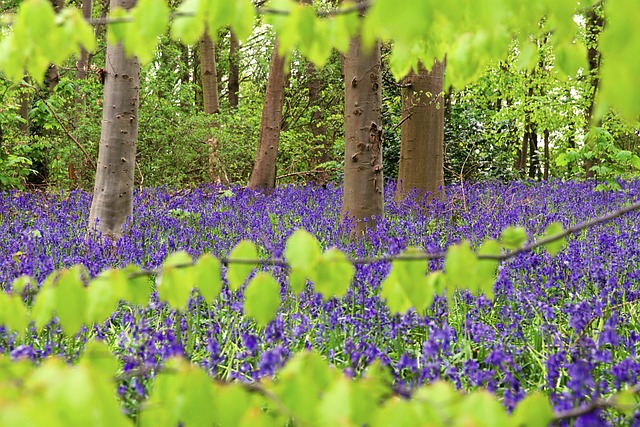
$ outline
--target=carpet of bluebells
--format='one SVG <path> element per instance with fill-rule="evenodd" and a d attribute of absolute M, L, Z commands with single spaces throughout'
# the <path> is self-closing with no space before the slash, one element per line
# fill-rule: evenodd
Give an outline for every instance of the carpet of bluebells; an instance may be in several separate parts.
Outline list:
<path fill-rule="evenodd" d="M 426 312 L 392 316 L 379 297 L 381 281 L 390 270 L 390 263 L 358 264 L 356 277 L 347 297 L 325 301 L 310 289 L 293 298 L 286 290 L 286 271 L 276 266 L 274 273 L 281 281 L 284 302 L 276 319 L 262 330 L 242 315 L 242 295 L 225 289 L 212 307 L 195 296 L 187 313 L 177 314 L 154 297 L 147 307 L 122 306 L 106 323 L 73 337 L 65 337 L 55 322 L 44 332 L 20 338 L 0 327 L 0 352 L 38 361 L 54 353 L 75 360 L 89 337 L 105 340 L 122 361 L 123 373 L 142 372 L 122 379 L 118 390 L 126 410 L 135 415 L 139 403 L 149 392 L 154 369 L 170 356 L 182 355 L 204 367 L 221 380 L 254 381 L 273 375 L 298 350 L 315 349 L 350 375 L 358 375 L 376 359 L 389 367 L 403 391 L 442 378 L 465 390 L 483 386 L 501 397 L 509 409 L 528 392 L 541 389 L 550 395 L 556 410 L 567 409 L 640 382 L 640 213 L 632 213 L 569 238 L 565 249 L 553 258 L 542 249 L 520 255 L 500 265 L 493 301 L 461 292 L 450 311 L 444 297 L 438 297 Z M 0 193 L 0 284 L 6 291 L 14 278 L 27 273 L 41 282 L 52 270 L 82 263 L 93 276 L 105 268 L 133 263 L 148 268 L 158 268 L 169 253 L 183 249 L 196 256 L 205 251 L 224 257 L 242 239 L 251 239 L 261 248 L 261 256 L 282 256 L 285 240 L 298 227 L 315 234 L 324 247 L 337 246 L 356 258 L 400 253 L 407 246 L 417 245 L 434 252 L 467 238 L 475 246 L 510 225 L 523 225 L 531 237 L 542 234 L 547 224 L 557 220 L 567 226 L 601 215 L 640 198 L 640 182 L 623 183 L 623 192 L 594 191 L 594 183 L 552 181 L 547 183 L 520 182 L 479 184 L 448 188 L 446 199 L 426 206 L 412 201 L 397 205 L 388 196 L 385 219 L 362 242 L 349 242 L 349 226 L 340 222 L 341 187 L 281 187 L 268 196 L 237 188 L 226 190 L 205 186 L 190 190 L 150 189 L 137 191 L 130 231 L 115 247 L 86 239 L 90 195 L 81 191 L 61 193 Z M 632 420 L 612 412 L 595 412 L 577 419 L 576 425 L 640 424 L 640 412 Z M 431 261 L 431 269 L 442 268 L 442 261 Z"/>

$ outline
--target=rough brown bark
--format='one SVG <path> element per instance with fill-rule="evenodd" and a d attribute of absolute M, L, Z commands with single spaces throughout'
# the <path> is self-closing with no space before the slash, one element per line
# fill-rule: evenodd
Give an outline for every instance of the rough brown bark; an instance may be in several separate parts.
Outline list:
<path fill-rule="evenodd" d="M 200 52 L 202 85 L 204 110 L 206 114 L 213 114 L 219 112 L 219 101 L 215 54 L 215 47 L 213 41 L 209 35 L 206 28 L 200 40 Z"/>
<path fill-rule="evenodd" d="M 411 191 L 417 191 L 419 197 L 429 194 L 433 197 L 440 197 L 442 188 L 444 184 L 444 120 L 445 108 L 443 96 L 445 63 L 435 61 L 429 73 L 421 63 L 417 72 L 411 72 L 403 79 L 402 100 L 401 150 L 397 184 L 395 197 L 396 201 L 403 201 Z"/>
<path fill-rule="evenodd" d="M 276 173 L 276 164 L 281 127 L 285 80 L 285 58 L 278 54 L 279 41 L 276 37 L 272 54 L 265 99 L 262 112 L 259 138 L 255 161 L 248 185 L 251 189 L 271 190 L 275 187 Z"/>
<path fill-rule="evenodd" d="M 382 140 L 381 107 L 381 54 L 380 45 L 377 41 L 371 51 L 363 51 L 359 35 L 351 38 L 349 50 L 344 57 L 345 96 L 345 134 L 344 191 L 342 210 L 343 217 L 352 219 L 355 223 L 354 234 L 358 237 L 366 234 L 367 230 L 375 228 L 377 219 L 384 216 L 383 193 L 383 163 L 381 146 Z"/>
<path fill-rule="evenodd" d="M 228 91 L 229 103 L 232 108 L 238 108 L 239 88 L 239 41 L 232 29 L 230 33 L 229 62 L 229 68 Z"/>
<path fill-rule="evenodd" d="M 98 232 L 115 242 L 122 234 L 127 220 L 132 214 L 135 160 L 138 129 L 139 81 L 140 66 L 136 57 L 126 57 L 122 44 L 116 46 L 108 45 L 106 54 L 104 95 L 102 128 L 95 183 L 88 225 L 89 235 Z M 129 9 L 135 5 L 135 0 L 111 0 L 111 9 L 118 7 Z"/>

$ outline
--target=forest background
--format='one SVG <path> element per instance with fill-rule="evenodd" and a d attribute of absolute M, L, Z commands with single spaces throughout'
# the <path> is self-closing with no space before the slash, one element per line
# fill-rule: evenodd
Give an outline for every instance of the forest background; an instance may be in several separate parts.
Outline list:
<path fill-rule="evenodd" d="M 599 62 L 598 38 L 603 25 L 604 7 L 598 2 L 594 7 L 577 10 L 572 44 L 554 54 L 551 32 L 544 21 L 533 23 L 534 33 L 512 41 L 503 59 L 495 60 L 478 48 L 478 55 L 488 56 L 486 67 L 471 68 L 463 80 L 475 79 L 470 83 L 455 90 L 448 80 L 434 108 L 443 110 L 444 182 L 523 179 L 578 178 L 591 175 L 615 185 L 614 178 L 631 176 L 640 165 L 637 157 L 640 141 L 637 122 L 625 120 L 614 110 L 600 111 L 598 119 L 592 122 Z M 279 58 L 272 54 L 275 36 L 266 14 L 259 15 L 250 36 L 241 46 L 229 27 L 223 27 L 206 43 L 186 45 L 164 33 L 148 63 L 141 68 L 139 127 L 136 158 L 135 185 L 182 187 L 208 182 L 247 184 L 253 168 L 271 65 Z M 100 138 L 107 26 L 94 25 L 96 50 L 49 68 L 42 86 L 29 78 L 16 82 L 3 75 L 0 80 L 2 107 L 0 114 L 0 182 L 3 188 L 89 188 L 93 185 Z M 283 78 L 277 154 L 277 183 L 340 181 L 344 162 L 344 90 L 341 54 L 333 50 L 324 66 L 316 67 L 294 49 L 287 54 L 288 63 Z M 402 104 L 404 86 L 390 72 L 394 42 L 382 43 L 382 105 L 384 177 L 396 180 L 398 173 L 402 125 L 409 115 Z M 108 0 L 72 4 L 99 23 L 108 15 Z M 1 13 L 15 12 L 21 1 L 4 1 Z M 315 7 L 329 9 L 337 5 L 320 1 Z M 65 3 L 59 1 L 52 5 L 60 10 Z M 592 124 L 602 131 L 589 133 Z M 179 3 L 173 2 L 169 7 L 174 11 Z"/>

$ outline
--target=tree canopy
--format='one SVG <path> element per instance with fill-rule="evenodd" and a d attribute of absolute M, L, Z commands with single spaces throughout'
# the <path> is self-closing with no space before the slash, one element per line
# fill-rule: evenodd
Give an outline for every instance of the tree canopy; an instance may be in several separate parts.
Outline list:
<path fill-rule="evenodd" d="M 489 62 L 505 58 L 515 39 L 524 57 L 534 57 L 538 47 L 534 41 L 544 34 L 553 48 L 557 65 L 567 77 L 579 75 L 587 66 L 586 46 L 578 35 L 588 9 L 601 5 L 602 1 L 567 1 L 545 0 L 530 2 L 515 0 L 373 0 L 365 4 L 366 12 L 347 0 L 338 9 L 328 9 L 322 4 L 314 7 L 291 0 L 274 0 L 258 7 L 250 0 L 186 0 L 172 13 L 166 1 L 140 0 L 132 10 L 115 9 L 104 22 L 109 24 L 109 41 L 123 41 L 128 54 L 138 56 L 143 63 L 150 61 L 160 36 L 170 27 L 171 37 L 188 44 L 196 43 L 206 27 L 215 35 L 220 28 L 231 26 L 241 40 L 249 36 L 258 16 L 273 26 L 280 40 L 280 53 L 288 55 L 295 49 L 316 64 L 324 64 L 333 48 L 345 53 L 351 36 L 361 29 L 363 43 L 368 47 L 377 39 L 394 43 L 390 62 L 393 75 L 399 79 L 419 63 L 432 64 L 434 59 L 447 58 L 447 84 L 460 88 L 477 77 Z M 104 21 L 87 22 L 75 7 L 66 8 L 56 15 L 48 0 L 24 0 L 16 13 L 3 15 L 0 48 L 0 72 L 17 81 L 27 72 L 36 79 L 41 79 L 49 63 L 60 63 L 83 47 L 91 51 L 95 46 L 95 37 L 90 25 Z M 640 113 L 640 88 L 637 84 L 637 71 L 640 67 L 640 58 L 633 49 L 640 44 L 640 34 L 635 30 L 635 17 L 640 15 L 640 4 L 633 0 L 610 0 L 603 3 L 605 23 L 601 38 L 602 67 L 596 114 L 602 116 L 611 106 L 636 121 Z M 532 66 L 531 61 L 521 61 L 521 67 Z M 363 20 L 358 19 L 358 13 L 364 13 Z"/>

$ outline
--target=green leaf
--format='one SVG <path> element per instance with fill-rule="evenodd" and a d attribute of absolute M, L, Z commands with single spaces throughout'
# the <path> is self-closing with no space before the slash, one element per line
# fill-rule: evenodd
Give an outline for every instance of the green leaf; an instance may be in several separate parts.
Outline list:
<path fill-rule="evenodd" d="M 179 251 L 168 256 L 163 264 L 158 293 L 160 300 L 165 301 L 177 310 L 186 311 L 192 291 L 195 286 L 195 277 L 192 257 L 186 251 Z"/>
<path fill-rule="evenodd" d="M 477 282 L 477 288 L 484 293 L 489 299 L 493 299 L 494 295 L 493 288 L 495 283 L 499 261 L 491 259 L 479 259 L 477 265 L 476 270 L 471 274 Z M 481 246 L 478 251 L 478 255 L 500 255 L 500 244 L 494 240 L 486 240 Z"/>
<path fill-rule="evenodd" d="M 280 291 L 280 286 L 270 273 L 260 272 L 251 280 L 245 291 L 244 311 L 249 316 L 254 317 L 259 326 L 266 326 L 269 322 L 273 320 L 281 302 Z"/>
<path fill-rule="evenodd" d="M 85 317 L 85 321 L 87 325 L 102 323 L 110 317 L 118 307 L 120 300 L 125 299 L 128 295 L 128 287 L 126 273 L 122 270 L 115 270 L 111 269 L 103 272 L 90 282 L 87 291 L 87 299 Z"/>
<path fill-rule="evenodd" d="M 221 271 L 220 261 L 209 253 L 202 254 L 195 265 L 196 282 L 199 291 L 207 303 L 210 305 L 219 294 L 222 286 Z"/>
<path fill-rule="evenodd" d="M 351 281 L 355 275 L 355 269 L 344 253 L 334 247 L 323 253 L 311 277 L 315 286 L 315 290 L 323 295 L 324 299 L 328 299 L 332 297 L 341 297 L 346 294 Z"/>
<path fill-rule="evenodd" d="M 478 289 L 469 287 L 471 274 L 469 273 L 476 269 L 478 261 L 476 255 L 471 249 L 467 241 L 463 241 L 462 243 L 455 245 L 449 247 L 445 257 L 444 270 L 448 287 L 453 288 L 470 289 L 473 293 Z"/>
<path fill-rule="evenodd" d="M 546 250 L 554 257 L 564 247 L 566 242 L 564 236 L 563 238 L 550 242 L 545 245 Z M 543 238 L 548 238 L 559 234 L 564 232 L 564 229 L 561 223 L 555 222 L 550 224 L 546 227 L 545 232 Z"/>
<path fill-rule="evenodd" d="M 59 271 L 54 271 L 44 281 L 36 297 L 36 299 L 31 312 L 31 317 L 34 322 L 37 329 L 41 330 L 52 320 L 55 306 L 56 305 L 55 301 L 56 299 L 54 287 L 54 283 L 60 273 Z"/>
<path fill-rule="evenodd" d="M 512 415 L 514 424 L 519 426 L 530 427 L 545 427 L 549 425 L 553 419 L 553 410 L 548 398 L 543 394 L 539 392 L 533 392 L 518 403 Z"/>
<path fill-rule="evenodd" d="M 169 19 L 169 9 L 165 0 L 138 0 L 131 13 L 133 20 L 127 31 L 127 36 L 124 41 L 124 45 L 128 55 L 134 55 L 138 57 L 142 65 L 146 64 L 152 59 L 155 48 L 159 40 L 159 37 L 165 33 Z"/>
<path fill-rule="evenodd" d="M 297 229 L 288 239 L 285 248 L 285 257 L 289 265 L 293 269 L 297 269 L 305 271 L 309 271 L 318 262 L 318 258 L 323 254 L 319 243 L 314 236 L 302 229 Z"/>
<path fill-rule="evenodd" d="M 183 43 L 189 45 L 196 43 L 204 32 L 205 24 L 205 0 L 184 0 L 177 10 L 178 16 L 174 17 L 171 29 L 172 37 L 177 40 L 179 40 Z"/>
<path fill-rule="evenodd" d="M 0 291 L 0 325 L 5 325 L 11 331 L 18 332 L 20 336 L 23 336 L 29 323 L 29 315 L 20 295 L 11 295 Z"/>
<path fill-rule="evenodd" d="M 236 383 L 230 383 L 232 384 L 216 387 L 216 398 L 213 403 L 213 409 L 212 411 L 215 416 L 218 425 L 223 426 L 238 426 L 242 417 L 247 410 L 249 405 L 250 397 L 247 391 L 240 385 Z"/>
<path fill-rule="evenodd" d="M 527 239 L 526 231 L 523 227 L 507 226 L 502 232 L 500 237 L 500 241 L 503 247 L 507 249 L 517 249 L 523 246 Z"/>
<path fill-rule="evenodd" d="M 557 166 L 565 167 L 570 162 L 566 153 L 560 153 L 556 158 L 555 162 Z"/>
<path fill-rule="evenodd" d="M 122 298 L 134 306 L 141 305 L 146 305 L 149 301 L 153 288 L 150 283 L 150 279 L 148 275 L 135 275 L 141 271 L 140 267 L 130 264 L 125 267 L 124 271 L 129 278 L 132 274 L 137 276 L 127 280 L 127 285 L 128 291 L 125 297 Z"/>
<path fill-rule="evenodd" d="M 229 258 L 229 262 L 227 270 L 227 277 L 231 291 L 236 291 L 242 286 L 249 275 L 257 265 L 256 261 L 258 256 L 255 244 L 247 240 L 243 240 L 232 250 Z M 245 262 L 236 262 L 243 260 Z"/>
<path fill-rule="evenodd" d="M 36 284 L 34 279 L 27 275 L 23 275 L 13 280 L 11 288 L 14 294 L 19 295 L 23 293 L 26 288 L 31 288 L 29 289 L 36 290 Z"/>
<path fill-rule="evenodd" d="M 107 30 L 107 41 L 109 44 L 116 45 L 124 41 L 127 36 L 128 28 L 129 23 L 123 22 L 117 22 L 112 24 L 108 25 Z M 125 20 L 129 17 L 129 13 L 124 9 L 120 7 L 117 7 L 110 11 L 109 18 L 113 20 Z"/>
<path fill-rule="evenodd" d="M 628 417 L 632 416 L 638 408 L 638 404 L 636 400 L 636 394 L 630 389 L 626 389 L 621 391 L 614 395 L 615 408 L 624 414 Z"/>
<path fill-rule="evenodd" d="M 577 75 L 578 70 L 582 69 L 586 70 L 588 65 L 587 62 L 587 52 L 585 46 L 580 43 L 568 43 L 567 42 L 555 47 L 554 51 L 556 56 L 556 63 L 561 71 L 562 71 L 567 75 L 572 77 Z"/>
<path fill-rule="evenodd" d="M 464 397 L 459 408 L 459 421 L 461 425 L 478 425 L 496 427 L 506 427 L 510 426 L 509 417 L 504 406 L 500 403 L 494 395 L 485 390 L 480 390 L 474 392 L 469 395 Z"/>
<path fill-rule="evenodd" d="M 312 425 L 317 422 L 318 414 L 318 405 L 322 394 L 331 383 L 336 380 L 340 373 L 330 369 L 327 361 L 318 352 L 298 352 L 287 362 L 278 375 L 279 380 L 272 390 L 292 413 L 296 419 L 303 423 Z"/>
<path fill-rule="evenodd" d="M 87 293 L 83 283 L 84 268 L 81 266 L 75 266 L 70 269 L 66 269 L 61 271 L 57 281 L 57 285 L 54 290 L 55 296 L 55 312 L 60 322 L 61 326 L 68 335 L 73 336 L 82 328 L 85 320 L 85 311 L 87 304 Z"/>
<path fill-rule="evenodd" d="M 215 414 L 210 410 L 203 410 L 203 408 L 210 408 L 217 398 L 212 379 L 206 372 L 199 368 L 193 367 L 187 371 L 184 380 L 185 385 L 184 393 L 181 397 L 184 401 L 181 419 L 185 426 L 198 426 L 207 427 L 216 425 L 215 420 Z"/>
<path fill-rule="evenodd" d="M 322 252 L 320 245 L 316 238 L 306 231 L 299 229 L 294 232 L 288 239 L 285 248 L 285 257 L 291 269 L 290 276 L 290 283 L 294 293 L 299 293 L 303 290 L 306 283 L 306 279 L 310 277 L 312 269 L 316 266 L 320 259 Z"/>
<path fill-rule="evenodd" d="M 414 307 L 418 313 L 423 312 L 433 302 L 434 294 L 434 288 L 428 284 L 426 275 L 428 268 L 426 259 L 420 260 L 393 260 L 391 272 L 383 282 L 381 296 L 386 299 L 389 307 L 392 313 L 405 313 L 410 307 Z M 411 248 L 405 250 L 400 256 L 409 257 L 423 255 L 423 251 L 419 248 Z"/>
<path fill-rule="evenodd" d="M 354 425 L 351 421 L 351 392 L 352 384 L 351 380 L 342 375 L 326 389 L 318 408 L 318 419 L 320 425 L 333 426 L 345 426 Z"/>

